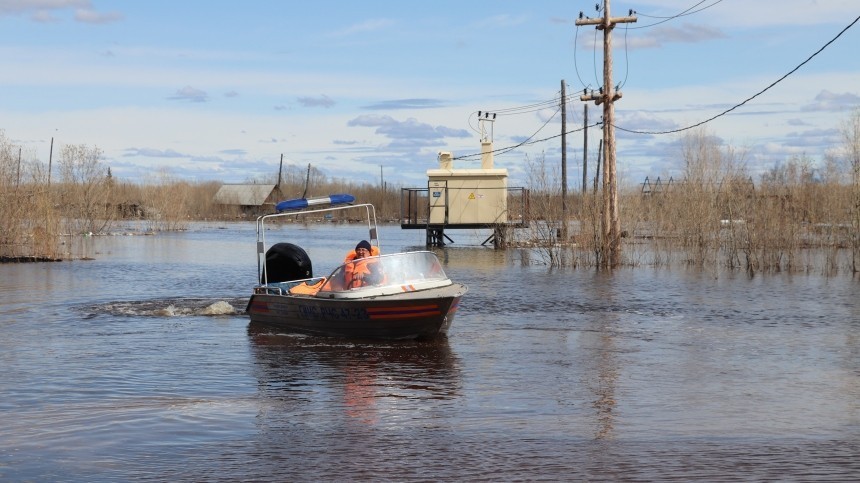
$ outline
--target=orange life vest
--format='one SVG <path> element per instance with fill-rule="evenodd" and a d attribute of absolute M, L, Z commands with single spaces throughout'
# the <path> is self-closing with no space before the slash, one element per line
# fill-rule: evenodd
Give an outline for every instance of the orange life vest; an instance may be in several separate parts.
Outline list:
<path fill-rule="evenodd" d="M 380 268 L 376 259 L 365 258 L 356 260 L 356 253 L 353 249 L 346 257 L 344 261 L 346 265 L 344 268 L 344 287 L 347 289 L 361 287 L 382 282 L 382 277 L 378 280 L 373 279 L 380 272 L 376 269 Z M 379 255 L 380 251 L 378 246 L 371 246 L 370 257 L 375 257 Z"/>
<path fill-rule="evenodd" d="M 327 278 L 322 277 L 319 281 L 313 284 L 306 282 L 301 283 L 289 289 L 289 294 L 300 295 L 314 295 L 318 292 L 325 282 Z"/>

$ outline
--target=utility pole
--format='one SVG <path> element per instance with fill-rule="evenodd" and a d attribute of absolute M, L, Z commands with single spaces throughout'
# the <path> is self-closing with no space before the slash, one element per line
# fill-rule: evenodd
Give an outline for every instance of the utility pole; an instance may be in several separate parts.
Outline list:
<path fill-rule="evenodd" d="M 566 243 L 568 239 L 568 230 L 567 226 L 568 222 L 567 205 L 567 168 L 566 145 L 566 94 L 565 81 L 561 80 L 561 163 L 561 174 L 562 180 L 561 189 L 562 217 L 560 231 L 560 237 L 563 243 Z"/>
<path fill-rule="evenodd" d="M 603 147 L 605 154 L 604 164 L 602 232 L 600 253 L 601 257 L 600 263 L 602 268 L 614 268 L 620 263 L 620 224 L 618 216 L 618 202 L 615 137 L 614 132 L 614 102 L 622 97 L 621 91 L 616 91 L 612 83 L 612 56 L 611 33 L 616 24 L 636 22 L 631 10 L 629 16 L 612 18 L 610 14 L 610 0 L 604 0 L 604 17 L 594 19 L 581 17 L 576 21 L 576 25 L 595 25 L 598 30 L 603 30 L 604 38 L 603 42 L 604 64 L 603 69 L 604 83 L 598 94 L 592 93 L 579 97 L 583 102 L 594 101 L 596 105 L 603 105 Z"/>
<path fill-rule="evenodd" d="M 584 106 L 584 117 L 583 130 L 584 138 L 583 157 L 582 180 L 582 194 L 585 195 L 587 190 L 587 171 L 588 139 L 587 131 L 588 123 L 588 105 L 587 102 Z"/>
<path fill-rule="evenodd" d="M 53 146 L 54 142 L 54 138 L 52 137 L 51 139 L 49 155 L 49 160 L 48 173 L 47 180 L 48 188 L 50 188 L 51 182 L 52 160 Z"/>
<path fill-rule="evenodd" d="M 593 184 L 594 182 L 593 189 L 594 193 L 597 193 L 598 187 L 598 181 L 600 180 L 601 164 L 603 149 L 603 141 L 602 138 L 599 142 L 597 161 L 597 165 L 595 169 L 595 174 Z"/>

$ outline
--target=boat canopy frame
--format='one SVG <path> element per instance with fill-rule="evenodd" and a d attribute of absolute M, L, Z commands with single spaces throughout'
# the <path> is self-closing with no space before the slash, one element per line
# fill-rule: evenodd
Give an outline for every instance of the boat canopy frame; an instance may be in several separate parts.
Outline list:
<path fill-rule="evenodd" d="M 352 204 L 311 209 L 301 209 L 263 215 L 258 217 L 256 221 L 257 239 L 257 280 L 262 280 L 264 284 L 268 284 L 268 275 L 265 261 L 266 249 L 265 223 L 279 218 L 303 216 L 318 213 L 330 213 L 348 210 L 364 210 L 368 232 L 368 240 L 371 245 L 380 248 L 376 215 L 374 206 L 368 202 L 360 204 Z M 321 204 L 325 198 L 309 199 L 310 206 Z"/>

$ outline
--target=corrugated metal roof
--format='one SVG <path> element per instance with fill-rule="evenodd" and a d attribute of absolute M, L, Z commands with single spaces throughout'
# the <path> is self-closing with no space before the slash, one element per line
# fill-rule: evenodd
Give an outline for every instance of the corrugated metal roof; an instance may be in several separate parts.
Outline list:
<path fill-rule="evenodd" d="M 229 205 L 252 206 L 261 206 L 269 197 L 277 186 L 273 184 L 226 184 L 221 186 L 214 196 L 214 202 L 220 204 Z"/>

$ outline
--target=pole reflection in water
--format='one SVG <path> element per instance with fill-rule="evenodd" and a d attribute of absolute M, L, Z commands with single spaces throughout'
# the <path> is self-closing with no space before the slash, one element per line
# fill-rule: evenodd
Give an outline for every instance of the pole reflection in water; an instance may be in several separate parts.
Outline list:
<path fill-rule="evenodd" d="M 591 391 L 593 399 L 591 406 L 594 410 L 594 438 L 598 440 L 611 440 L 614 436 L 614 423 L 616 407 L 616 384 L 621 370 L 615 338 L 615 333 L 620 322 L 618 312 L 606 309 L 599 316 L 586 318 L 583 330 L 586 335 L 583 339 L 587 355 L 581 360 L 590 366 L 586 372 L 587 380 L 583 382 Z M 617 301 L 616 288 L 613 284 L 613 279 L 609 274 L 597 273 L 593 280 L 594 297 L 607 307 L 613 307 Z"/>
<path fill-rule="evenodd" d="M 615 386 L 618 375 L 617 361 L 615 357 L 613 335 L 604 329 L 598 336 L 597 360 L 598 384 L 594 389 L 596 398 L 592 406 L 596 409 L 597 427 L 595 434 L 595 439 L 613 439 L 613 413 L 616 404 L 615 395 Z"/>

